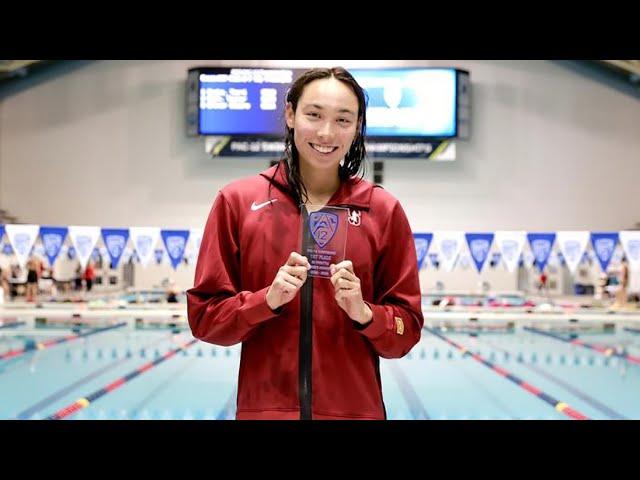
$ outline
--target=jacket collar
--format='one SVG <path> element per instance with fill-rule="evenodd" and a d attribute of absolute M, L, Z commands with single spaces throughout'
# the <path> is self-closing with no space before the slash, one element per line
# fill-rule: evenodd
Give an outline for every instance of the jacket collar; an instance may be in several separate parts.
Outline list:
<path fill-rule="evenodd" d="M 341 182 L 340 186 L 327 204 L 336 206 L 340 205 L 344 205 L 364 210 L 369 210 L 371 198 L 374 188 L 380 188 L 365 180 L 361 180 L 355 177 L 352 177 L 346 181 Z M 288 196 L 293 197 L 292 192 L 288 184 L 285 172 L 285 160 L 281 160 L 278 165 L 275 165 L 259 174 L 266 178 L 269 182 Z"/>

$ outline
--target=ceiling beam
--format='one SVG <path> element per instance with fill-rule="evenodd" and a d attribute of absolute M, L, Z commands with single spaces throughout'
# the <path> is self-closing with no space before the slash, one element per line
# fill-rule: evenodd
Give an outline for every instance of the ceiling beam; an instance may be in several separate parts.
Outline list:
<path fill-rule="evenodd" d="M 13 72 L 40 62 L 40 60 L 0 60 L 0 72 L 7 73 Z"/>
<path fill-rule="evenodd" d="M 640 60 L 601 60 L 601 62 L 625 71 L 632 74 L 640 76 Z"/>

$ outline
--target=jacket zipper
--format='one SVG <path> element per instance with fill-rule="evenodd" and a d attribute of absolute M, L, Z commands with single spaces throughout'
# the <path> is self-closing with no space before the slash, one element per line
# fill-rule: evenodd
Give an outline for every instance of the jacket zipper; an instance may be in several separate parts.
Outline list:
<path fill-rule="evenodd" d="M 299 338 L 299 386 L 300 420 L 312 420 L 311 410 L 312 394 L 311 384 L 312 378 L 312 318 L 313 286 L 313 277 L 309 276 L 301 289 L 300 337 Z M 306 255 L 307 249 L 311 242 L 310 233 L 308 226 L 308 213 L 304 207 L 302 213 L 303 228 L 302 231 L 302 256 Z"/>

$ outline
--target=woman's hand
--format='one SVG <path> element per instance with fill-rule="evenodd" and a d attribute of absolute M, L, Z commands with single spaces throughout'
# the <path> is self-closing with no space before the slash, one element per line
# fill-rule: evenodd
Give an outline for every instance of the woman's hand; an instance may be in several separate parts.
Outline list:
<path fill-rule="evenodd" d="M 354 272 L 352 262 L 347 259 L 335 265 L 330 264 L 330 271 L 332 275 L 331 280 L 335 290 L 335 297 L 338 304 L 347 314 L 353 320 L 361 324 L 366 324 L 371 320 L 372 316 L 371 310 L 363 299 L 361 289 L 361 282 Z"/>
<path fill-rule="evenodd" d="M 307 273 L 310 268 L 310 264 L 307 258 L 301 255 L 296 252 L 292 252 L 287 261 L 279 270 L 267 292 L 266 299 L 268 306 L 273 310 L 293 300 L 298 291 L 307 279 Z"/>

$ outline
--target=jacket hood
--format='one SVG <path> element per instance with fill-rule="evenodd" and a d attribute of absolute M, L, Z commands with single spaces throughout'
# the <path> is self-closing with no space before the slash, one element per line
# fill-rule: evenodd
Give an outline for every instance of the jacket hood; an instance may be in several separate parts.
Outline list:
<path fill-rule="evenodd" d="M 328 203 L 328 205 L 346 205 L 365 210 L 369 209 L 374 188 L 382 188 L 370 182 L 356 177 L 350 177 L 347 181 L 342 181 L 339 188 Z M 267 179 L 272 185 L 282 191 L 286 194 L 293 197 L 293 193 L 288 183 L 286 173 L 286 160 L 283 159 L 277 164 L 260 173 L 260 175 Z"/>

